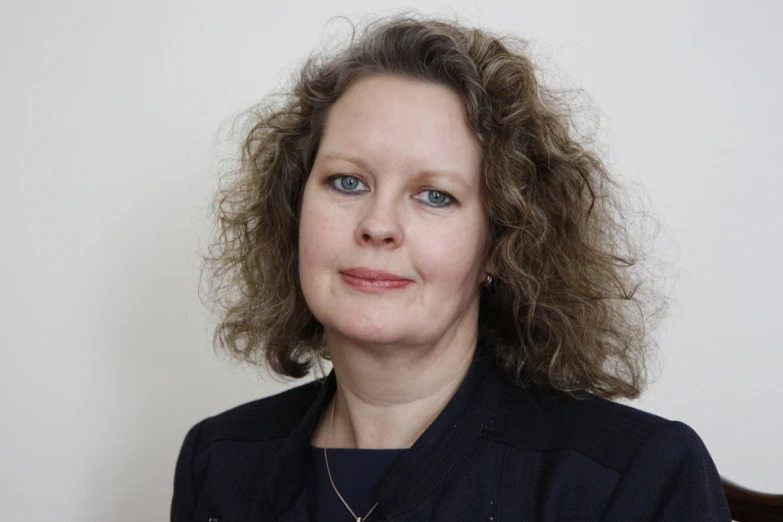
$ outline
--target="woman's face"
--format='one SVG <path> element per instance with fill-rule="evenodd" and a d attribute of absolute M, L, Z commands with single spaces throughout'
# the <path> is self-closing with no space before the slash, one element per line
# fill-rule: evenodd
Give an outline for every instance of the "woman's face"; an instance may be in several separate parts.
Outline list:
<path fill-rule="evenodd" d="M 464 104 L 459 96 L 447 88 L 392 76 L 373 76 L 360 80 L 350 87 L 332 107 L 312 170 L 305 187 L 301 210 L 299 240 L 299 271 L 303 293 L 312 312 L 326 329 L 327 339 L 343 338 L 361 344 L 398 344 L 418 346 L 476 334 L 480 285 L 486 274 L 484 250 L 487 231 L 481 187 L 482 153 L 467 124 Z"/>

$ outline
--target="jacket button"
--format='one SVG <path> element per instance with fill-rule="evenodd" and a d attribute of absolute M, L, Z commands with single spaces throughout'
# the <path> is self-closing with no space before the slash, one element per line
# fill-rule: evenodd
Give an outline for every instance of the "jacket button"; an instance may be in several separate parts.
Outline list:
<path fill-rule="evenodd" d="M 219 522 L 219 521 L 218 517 L 209 517 L 208 520 L 208 522 Z"/>

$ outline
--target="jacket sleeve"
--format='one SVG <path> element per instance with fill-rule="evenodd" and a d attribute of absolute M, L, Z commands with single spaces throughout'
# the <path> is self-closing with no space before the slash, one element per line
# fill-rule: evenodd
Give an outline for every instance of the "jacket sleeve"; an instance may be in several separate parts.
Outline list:
<path fill-rule="evenodd" d="M 618 483 L 602 520 L 611 521 L 731 521 L 731 517 L 719 474 L 711 457 L 699 436 L 688 426 L 680 422 L 669 422 L 656 429 L 639 448 Z"/>
<path fill-rule="evenodd" d="M 199 434 L 203 421 L 192 427 L 186 435 L 177 459 L 174 476 L 174 483 L 170 514 L 170 522 L 192 522 L 196 500 L 196 490 L 193 472 L 193 460 Z"/>

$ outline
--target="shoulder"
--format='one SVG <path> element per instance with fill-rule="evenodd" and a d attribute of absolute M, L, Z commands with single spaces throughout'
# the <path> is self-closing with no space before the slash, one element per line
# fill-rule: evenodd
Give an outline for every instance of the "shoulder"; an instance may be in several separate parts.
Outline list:
<path fill-rule="evenodd" d="M 316 380 L 292 388 L 277 394 L 242 404 L 202 420 L 191 429 L 192 436 L 198 439 L 194 441 L 195 453 L 199 453 L 218 441 L 261 442 L 284 438 L 298 425 L 315 400 L 323 384 L 323 380 Z"/>
<path fill-rule="evenodd" d="M 586 456 L 601 465 L 623 473 L 643 448 L 655 447 L 665 456 L 673 457 L 672 452 L 686 453 L 691 449 L 701 451 L 703 444 L 695 431 L 682 422 L 672 421 L 627 405 L 589 395 L 579 399 L 563 395 L 548 395 L 531 388 L 510 388 L 500 409 L 500 414 L 486 436 L 498 442 L 535 451 L 549 451 L 572 450 Z"/>
<path fill-rule="evenodd" d="M 171 520 L 192 520 L 197 504 L 216 505 L 231 499 L 232 504 L 226 510 L 237 510 L 255 496 L 248 488 L 248 477 L 266 475 L 276 450 L 300 422 L 317 398 L 323 386 L 323 380 L 317 380 L 268 397 L 245 403 L 202 420 L 191 427 L 184 439 L 177 458 L 171 509 Z"/>

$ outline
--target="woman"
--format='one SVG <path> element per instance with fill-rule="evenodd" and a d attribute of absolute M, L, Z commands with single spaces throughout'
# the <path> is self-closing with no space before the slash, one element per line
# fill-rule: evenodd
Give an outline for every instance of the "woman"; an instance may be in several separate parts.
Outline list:
<path fill-rule="evenodd" d="M 617 190 L 599 159 L 576 137 L 567 108 L 539 83 L 521 42 L 443 21 L 398 16 L 375 23 L 338 54 L 307 62 L 284 104 L 263 106 L 247 136 L 236 181 L 219 196 L 220 237 L 210 258 L 215 295 L 227 307 L 215 339 L 241 360 L 266 364 L 277 374 L 302 378 L 321 358 L 333 361 L 329 376 L 200 421 L 187 434 L 176 465 L 172 521 L 557 520 L 730 520 L 719 476 L 702 440 L 688 427 L 607 400 L 638 397 L 644 383 L 644 362 L 653 345 L 646 335 L 663 298 L 640 293 L 631 238 L 624 235 Z"/>

